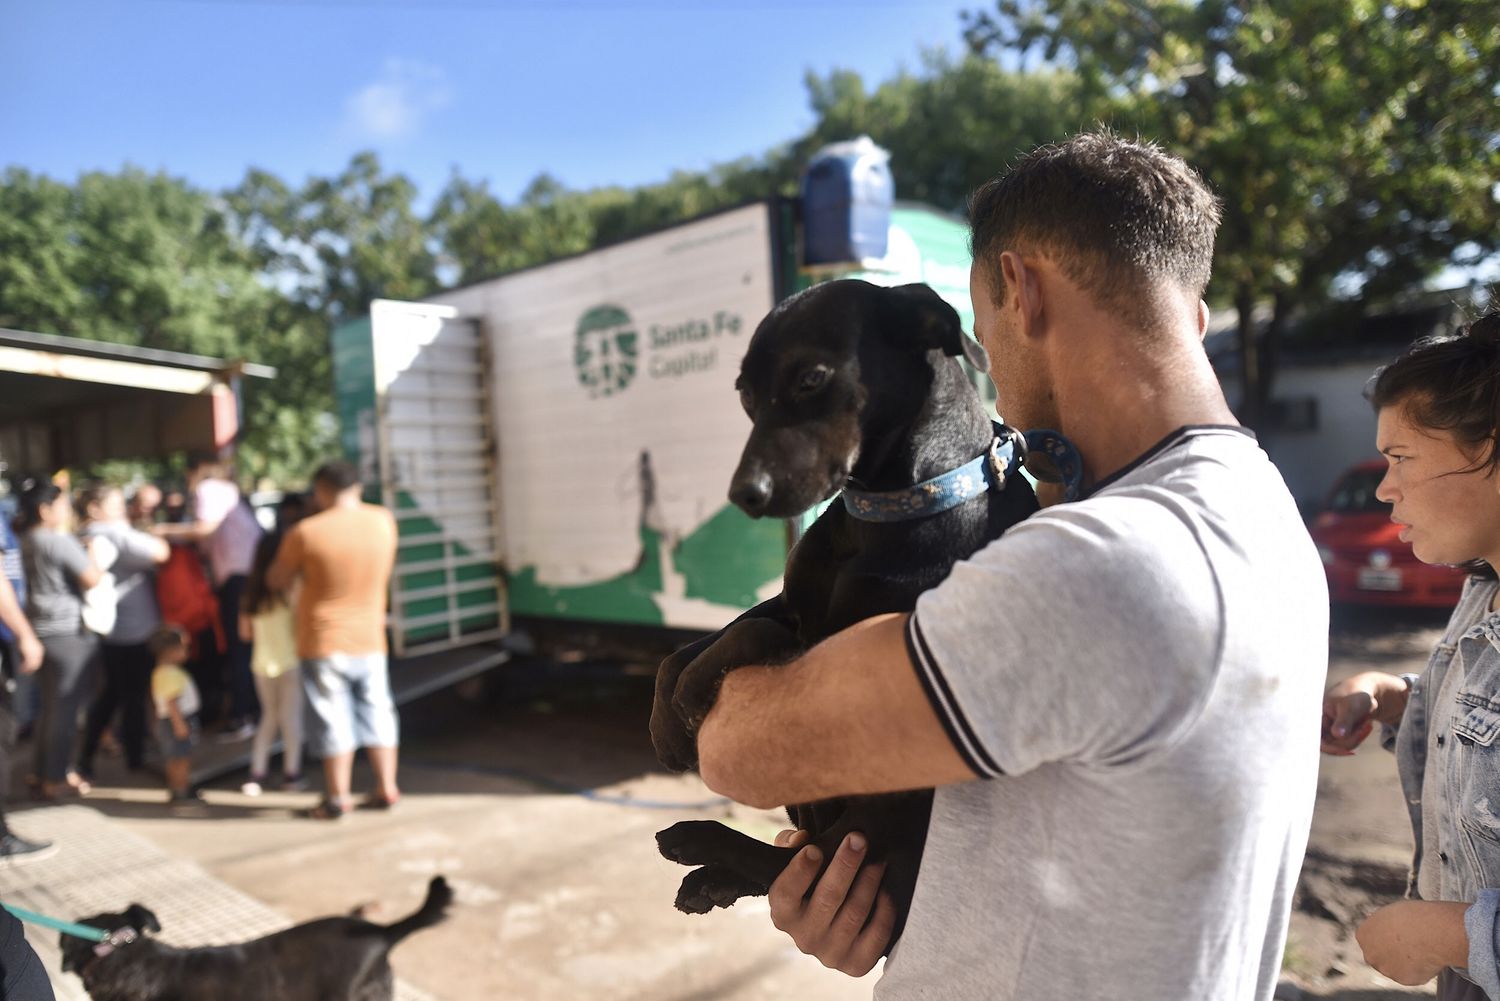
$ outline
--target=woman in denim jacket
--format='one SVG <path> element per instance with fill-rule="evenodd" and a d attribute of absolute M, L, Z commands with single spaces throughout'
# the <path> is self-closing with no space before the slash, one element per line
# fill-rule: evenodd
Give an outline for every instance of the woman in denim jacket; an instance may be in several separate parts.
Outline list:
<path fill-rule="evenodd" d="M 1393 505 L 1392 518 L 1425 563 L 1463 565 L 1473 571 L 1441 641 L 1421 677 L 1365 672 L 1331 687 L 1324 702 L 1323 750 L 1347 755 L 1381 722 L 1393 747 L 1415 835 L 1416 851 L 1407 899 L 1379 908 L 1355 933 L 1368 964 L 1398 982 L 1415 986 L 1437 977 L 1439 1001 L 1500 1001 L 1500 678 L 1500 618 L 1496 570 L 1500 562 L 1500 318 L 1494 312 L 1456 336 L 1424 338 L 1376 376 L 1368 393 L 1378 413 L 1377 445 L 1390 463 L 1376 496 Z"/>

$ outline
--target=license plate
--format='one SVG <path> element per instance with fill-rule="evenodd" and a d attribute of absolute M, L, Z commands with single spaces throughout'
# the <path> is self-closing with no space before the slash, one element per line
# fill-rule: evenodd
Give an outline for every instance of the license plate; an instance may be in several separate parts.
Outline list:
<path fill-rule="evenodd" d="M 1363 569 L 1358 572 L 1357 579 L 1357 587 L 1364 590 L 1379 591 L 1399 591 L 1402 587 L 1402 571 L 1393 569 Z"/>

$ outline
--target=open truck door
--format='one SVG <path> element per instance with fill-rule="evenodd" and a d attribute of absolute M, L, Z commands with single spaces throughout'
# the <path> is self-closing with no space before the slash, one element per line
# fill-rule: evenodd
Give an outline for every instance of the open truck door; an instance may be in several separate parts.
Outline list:
<path fill-rule="evenodd" d="M 361 432 L 375 440 L 358 449 L 366 485 L 378 484 L 380 502 L 394 514 L 399 528 L 398 555 L 392 585 L 390 626 L 393 651 L 399 656 L 466 646 L 506 635 L 509 625 L 505 584 L 500 573 L 500 540 L 486 340 L 477 320 L 462 318 L 452 306 L 379 300 L 371 304 L 369 342 L 372 349 L 374 407 Z"/>

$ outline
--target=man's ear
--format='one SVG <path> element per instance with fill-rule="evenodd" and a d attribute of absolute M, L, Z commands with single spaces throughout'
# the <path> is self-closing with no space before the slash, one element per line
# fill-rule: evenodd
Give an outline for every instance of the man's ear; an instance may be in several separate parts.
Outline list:
<path fill-rule="evenodd" d="M 939 349 L 949 356 L 962 356 L 981 373 L 987 371 L 989 363 L 986 351 L 977 341 L 965 334 L 956 310 L 925 283 L 913 283 L 892 288 L 890 292 L 900 297 L 910 309 L 908 320 L 919 344 L 925 349 Z"/>
<path fill-rule="evenodd" d="M 132 903 L 124 914 L 128 924 L 138 932 L 160 933 L 161 926 L 155 914 L 140 904 Z"/>
<path fill-rule="evenodd" d="M 1013 297 L 1021 335 L 1028 338 L 1037 334 L 1044 315 L 1044 307 L 1039 273 L 1024 260 L 1020 254 L 1012 251 L 1006 251 L 1001 254 L 999 264 L 1006 291 L 1004 308 L 1009 308 Z"/>

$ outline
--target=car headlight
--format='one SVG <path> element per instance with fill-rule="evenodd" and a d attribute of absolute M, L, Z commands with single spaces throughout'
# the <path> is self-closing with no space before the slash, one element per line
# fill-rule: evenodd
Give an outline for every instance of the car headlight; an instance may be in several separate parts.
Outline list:
<path fill-rule="evenodd" d="M 1322 562 L 1326 566 L 1331 566 L 1335 561 L 1335 555 L 1331 548 L 1324 546 L 1317 547 L 1318 554 Z"/>

